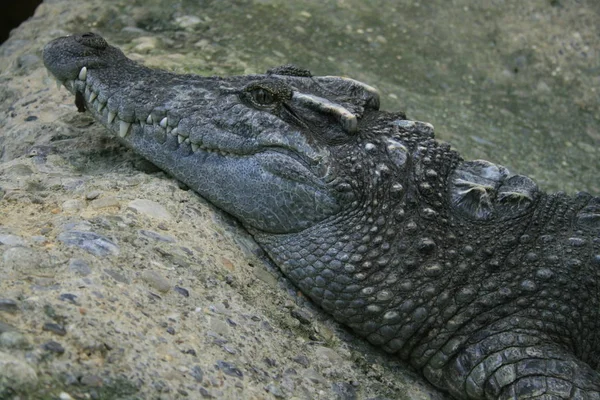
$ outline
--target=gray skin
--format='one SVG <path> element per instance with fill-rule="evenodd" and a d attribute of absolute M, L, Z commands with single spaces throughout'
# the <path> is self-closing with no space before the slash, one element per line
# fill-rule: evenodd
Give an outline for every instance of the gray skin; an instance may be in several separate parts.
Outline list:
<path fill-rule="evenodd" d="M 44 62 L 49 71 L 74 94 L 79 111 L 86 110 L 128 146 L 242 222 L 290 280 L 327 312 L 370 342 L 407 361 L 436 386 L 459 399 L 600 399 L 600 198 L 583 193 L 573 196 L 543 193 L 528 177 L 511 174 L 506 168 L 486 161 L 465 161 L 448 145 L 435 141 L 431 124 L 407 120 L 403 114 L 379 111 L 379 99 L 375 89 L 354 80 L 337 77 L 312 77 L 308 71 L 290 66 L 277 67 L 265 74 L 222 78 L 181 75 L 150 69 L 131 61 L 97 34 L 88 33 L 55 39 L 44 48 Z"/>

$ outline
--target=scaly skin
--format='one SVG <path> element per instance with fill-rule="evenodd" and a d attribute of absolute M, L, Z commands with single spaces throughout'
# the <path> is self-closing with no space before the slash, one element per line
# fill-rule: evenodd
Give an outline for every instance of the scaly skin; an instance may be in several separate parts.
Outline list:
<path fill-rule="evenodd" d="M 306 294 L 339 321 L 351 327 L 359 335 L 416 366 L 431 383 L 459 399 L 600 399 L 600 199 L 581 192 L 575 196 L 542 193 L 530 178 L 510 174 L 506 168 L 484 161 L 465 161 L 447 145 L 434 141 L 432 125 L 407 120 L 403 114 L 380 112 L 378 94 L 366 84 L 337 77 L 312 77 L 308 71 L 284 65 L 265 74 L 224 78 L 181 75 L 149 69 L 130 60 L 98 36 L 91 33 L 56 39 L 44 48 L 44 63 L 53 75 L 74 94 L 79 111 L 88 111 L 128 146 L 240 220 L 283 271 Z"/>

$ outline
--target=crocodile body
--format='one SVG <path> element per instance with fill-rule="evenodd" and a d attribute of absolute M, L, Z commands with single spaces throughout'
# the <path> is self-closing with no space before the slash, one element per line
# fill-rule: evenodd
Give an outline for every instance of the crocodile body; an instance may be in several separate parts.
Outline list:
<path fill-rule="evenodd" d="M 44 48 L 44 63 L 51 73 L 74 94 L 79 111 L 87 110 L 125 144 L 184 183 L 218 207 L 238 218 L 290 280 L 335 318 L 372 343 L 409 362 L 433 384 L 458 399 L 600 399 L 600 198 L 585 194 L 543 193 L 529 177 L 511 174 L 506 168 L 486 161 L 465 161 L 448 145 L 435 141 L 431 124 L 408 120 L 403 114 L 380 111 L 377 91 L 361 82 L 338 77 L 315 77 L 305 70 L 290 66 L 276 67 L 265 74 L 222 78 L 181 75 L 147 68 L 132 61 L 98 35 L 89 33 L 56 39 Z"/>

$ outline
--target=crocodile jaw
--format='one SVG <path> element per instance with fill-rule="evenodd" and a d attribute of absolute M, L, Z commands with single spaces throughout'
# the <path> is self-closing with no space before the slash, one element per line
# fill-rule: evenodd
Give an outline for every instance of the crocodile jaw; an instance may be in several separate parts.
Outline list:
<path fill-rule="evenodd" d="M 325 166 L 329 153 L 322 147 L 311 144 L 298 132 L 290 132 L 289 126 L 276 119 L 268 121 L 272 129 L 265 129 L 254 111 L 240 103 L 235 88 L 243 84 L 246 77 L 234 77 L 230 79 L 177 75 L 162 71 L 151 70 L 128 59 L 117 49 L 101 41 L 92 41 L 92 45 L 79 46 L 72 37 L 58 38 L 44 48 L 44 61 L 51 74 L 73 94 L 79 111 L 87 111 L 127 146 L 186 184 L 214 204 L 235 216 L 248 226 L 269 233 L 293 232 L 304 229 L 336 212 L 338 206 L 327 185 L 329 169 Z M 240 119 L 245 121 L 239 132 L 231 128 Z"/>

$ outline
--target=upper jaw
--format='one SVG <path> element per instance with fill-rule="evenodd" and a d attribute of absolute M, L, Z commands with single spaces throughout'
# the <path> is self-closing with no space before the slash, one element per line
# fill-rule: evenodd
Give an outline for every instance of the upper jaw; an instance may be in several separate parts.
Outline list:
<path fill-rule="evenodd" d="M 108 45 L 104 39 L 92 33 L 57 38 L 44 47 L 44 63 L 50 72 L 75 95 L 80 111 L 88 110 L 102 123 L 122 138 L 126 138 L 134 128 L 150 125 L 158 132 L 158 136 L 173 135 L 178 143 L 186 145 L 194 152 L 201 150 L 225 153 L 250 154 L 279 147 L 297 153 L 309 166 L 318 164 L 326 155 L 321 145 L 296 131 L 292 136 L 283 134 L 293 127 L 273 116 L 262 116 L 269 119 L 268 124 L 277 126 L 280 135 L 268 133 L 249 140 L 239 137 L 226 127 L 219 133 L 216 126 L 212 135 L 205 134 L 212 120 L 219 120 L 212 115 L 218 110 L 221 114 L 240 105 L 236 92 L 251 80 L 278 79 L 293 87 L 293 95 L 289 100 L 289 108 L 315 119 L 325 117 L 338 123 L 334 124 L 343 136 L 356 134 L 357 119 L 366 108 L 376 109 L 379 105 L 378 96 L 374 89 L 358 82 L 337 77 L 300 77 L 277 75 L 262 75 L 226 78 L 210 78 L 195 76 L 182 76 L 146 68 L 130 60 L 118 49 Z M 337 91 L 344 95 L 351 93 L 358 98 L 354 102 L 341 104 L 327 99 L 329 94 Z M 230 140 L 213 140 L 228 137 Z"/>
<path fill-rule="evenodd" d="M 122 62 L 128 60 L 121 51 L 114 47 L 110 46 L 101 36 L 91 33 L 82 34 L 60 37 L 48 43 L 43 50 L 43 60 L 46 67 L 54 76 L 61 83 L 77 79 L 82 67 L 93 68 L 104 67 L 116 62 Z"/>

